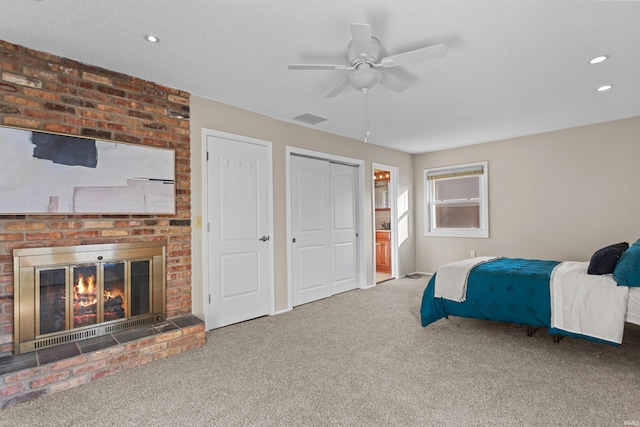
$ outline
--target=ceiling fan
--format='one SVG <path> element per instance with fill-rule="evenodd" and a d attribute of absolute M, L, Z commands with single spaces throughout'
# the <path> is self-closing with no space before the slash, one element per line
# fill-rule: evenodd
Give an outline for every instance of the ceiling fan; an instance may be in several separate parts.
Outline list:
<path fill-rule="evenodd" d="M 379 83 L 395 92 L 401 92 L 410 86 L 407 82 L 380 70 L 401 66 L 420 61 L 438 58 L 446 55 L 446 48 L 444 44 L 439 44 L 409 51 L 379 59 L 381 43 L 378 39 L 372 36 L 371 25 L 354 23 L 350 25 L 352 39 L 347 48 L 347 56 L 350 64 L 344 65 L 312 64 L 292 64 L 287 67 L 291 70 L 344 70 L 349 72 L 344 80 L 328 93 L 325 97 L 335 97 L 350 85 L 365 95 L 365 139 L 369 135 L 368 116 L 368 91 L 378 83 Z"/>

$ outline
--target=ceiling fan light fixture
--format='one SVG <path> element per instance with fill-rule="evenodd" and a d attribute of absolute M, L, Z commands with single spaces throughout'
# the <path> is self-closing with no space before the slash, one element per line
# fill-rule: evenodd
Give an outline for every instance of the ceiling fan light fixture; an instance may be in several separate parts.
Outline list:
<path fill-rule="evenodd" d="M 601 63 L 607 60 L 610 57 L 607 55 L 602 55 L 592 58 L 588 63 L 593 65 L 596 64 Z"/>
<path fill-rule="evenodd" d="M 368 64 L 363 64 L 348 75 L 347 79 L 352 86 L 358 91 L 362 91 L 366 89 L 370 89 L 378 83 L 382 77 L 382 73 L 378 70 L 373 68 Z"/>

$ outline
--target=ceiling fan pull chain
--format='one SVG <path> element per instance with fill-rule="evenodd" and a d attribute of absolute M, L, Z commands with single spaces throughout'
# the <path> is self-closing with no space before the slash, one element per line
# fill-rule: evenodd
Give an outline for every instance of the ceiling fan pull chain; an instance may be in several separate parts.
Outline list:
<path fill-rule="evenodd" d="M 365 88 L 361 90 L 364 94 L 364 107 L 365 115 L 364 119 L 365 123 L 365 133 L 364 142 L 367 142 L 367 138 L 370 134 L 369 125 L 369 109 L 368 94 L 368 90 L 369 89 Z"/>

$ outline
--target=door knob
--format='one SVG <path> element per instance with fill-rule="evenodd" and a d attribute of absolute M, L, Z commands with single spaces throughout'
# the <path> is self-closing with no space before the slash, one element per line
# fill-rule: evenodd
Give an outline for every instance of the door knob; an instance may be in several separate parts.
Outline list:
<path fill-rule="evenodd" d="M 271 238 L 268 236 L 262 236 L 262 237 L 258 239 L 261 241 L 267 241 Z"/>

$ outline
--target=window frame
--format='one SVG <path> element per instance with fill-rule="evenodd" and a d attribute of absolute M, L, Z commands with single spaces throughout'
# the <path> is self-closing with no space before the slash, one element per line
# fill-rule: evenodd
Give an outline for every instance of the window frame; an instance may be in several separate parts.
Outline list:
<path fill-rule="evenodd" d="M 456 237 L 489 238 L 488 186 L 488 161 L 466 164 L 424 169 L 423 181 L 424 185 L 424 235 L 436 237 Z M 435 186 L 436 179 L 428 180 L 428 176 L 461 173 L 480 169 L 483 171 L 479 174 L 475 176 L 479 176 L 479 205 L 480 224 L 479 228 L 436 228 L 434 219 L 436 206 L 434 198 Z"/>

